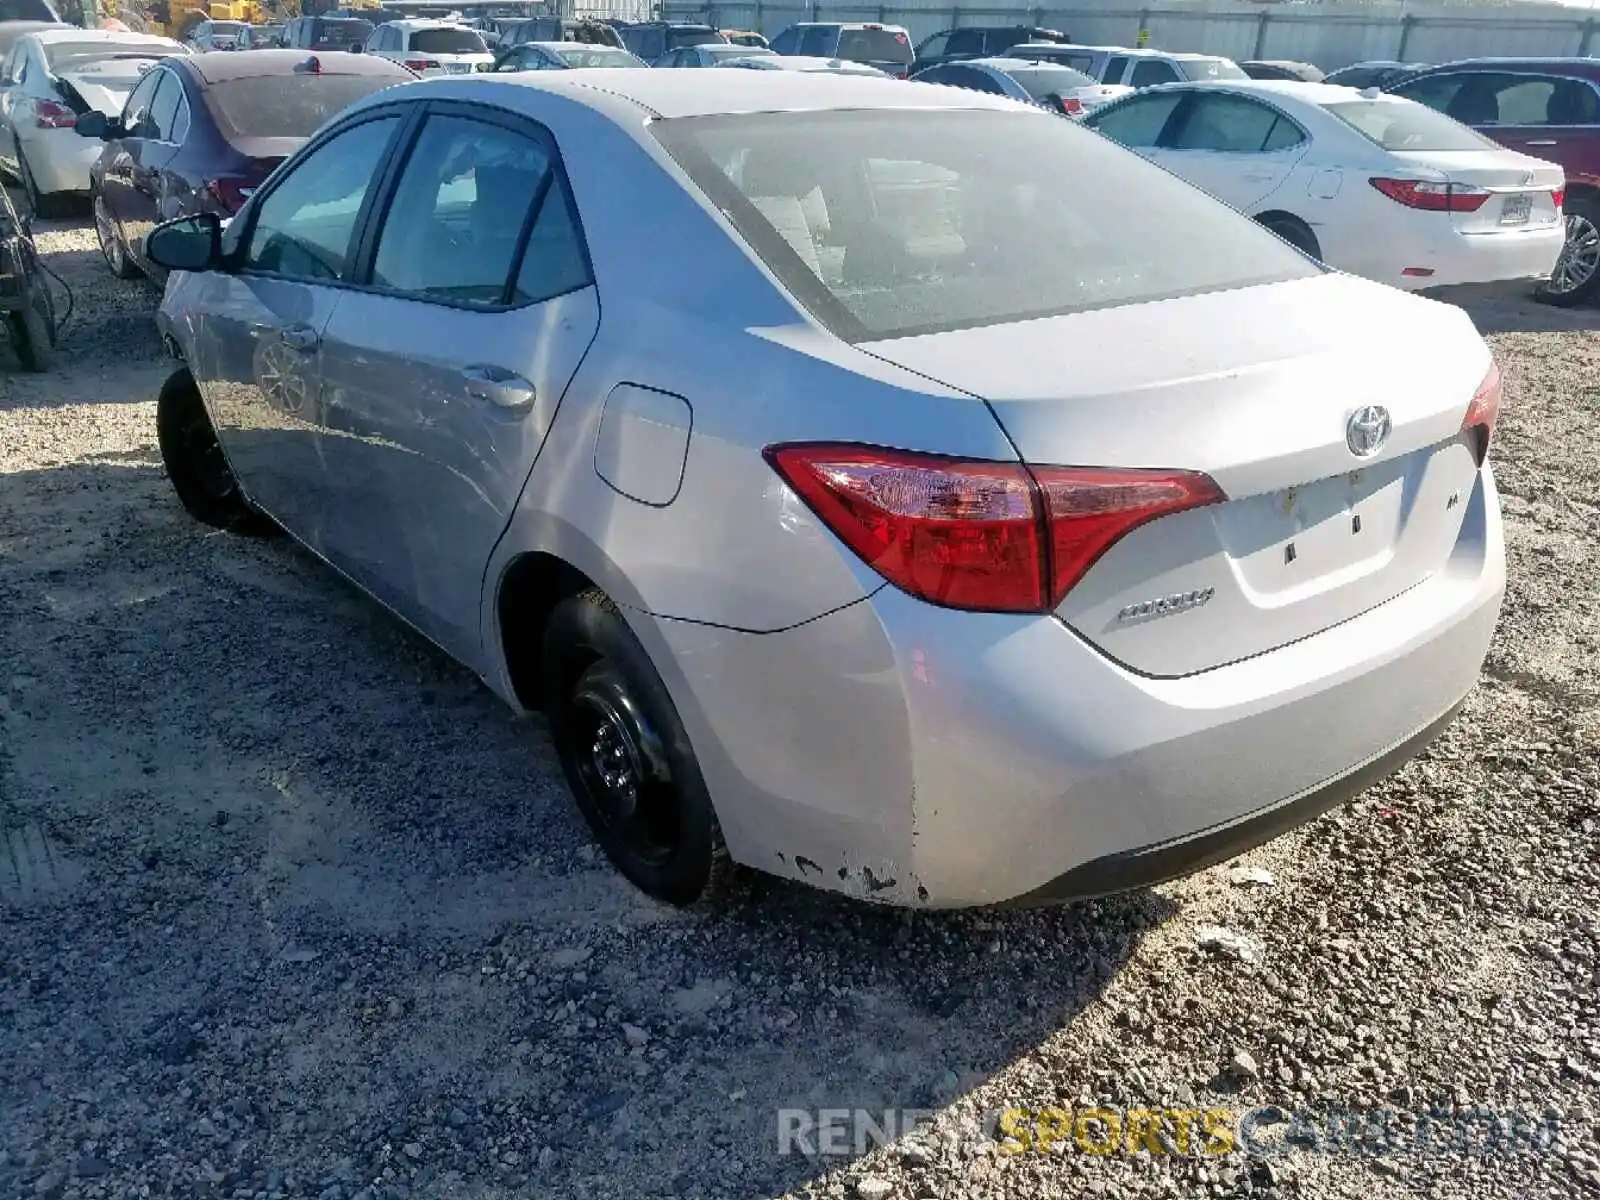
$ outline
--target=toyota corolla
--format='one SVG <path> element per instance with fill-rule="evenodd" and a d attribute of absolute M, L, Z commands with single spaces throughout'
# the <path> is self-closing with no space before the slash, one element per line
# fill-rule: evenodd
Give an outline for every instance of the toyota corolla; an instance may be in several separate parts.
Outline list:
<path fill-rule="evenodd" d="M 733 862 L 882 902 L 944 907 L 1082 896 L 1148 884 L 1221 860 L 1317 814 L 1402 764 L 1440 731 L 1476 682 L 1505 586 L 1501 519 L 1487 454 L 1501 394 L 1492 355 L 1461 310 L 1327 270 L 1251 221 L 1113 143 L 1028 105 L 976 92 L 798 72 L 572 71 L 408 83 L 357 102 L 275 172 L 224 230 L 210 214 L 165 224 L 149 236 L 149 257 L 174 272 L 159 317 L 183 361 L 158 400 L 159 441 L 178 498 L 201 522 L 250 532 L 283 529 L 466 665 L 517 710 L 542 709 L 579 808 L 617 868 L 652 896 L 687 904 L 713 889 Z"/>

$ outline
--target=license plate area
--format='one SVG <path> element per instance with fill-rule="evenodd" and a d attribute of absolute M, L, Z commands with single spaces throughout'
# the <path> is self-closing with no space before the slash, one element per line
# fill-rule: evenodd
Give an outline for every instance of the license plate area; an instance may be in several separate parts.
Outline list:
<path fill-rule="evenodd" d="M 1532 195 L 1525 193 L 1507 196 L 1501 206 L 1500 225 L 1516 225 L 1528 223 L 1532 208 Z"/>
<path fill-rule="evenodd" d="M 1304 594 L 1338 586 L 1389 563 L 1401 535 L 1407 509 L 1409 456 L 1319 481 L 1230 503 L 1221 532 L 1241 580 L 1259 599 L 1276 595 L 1286 604 Z"/>

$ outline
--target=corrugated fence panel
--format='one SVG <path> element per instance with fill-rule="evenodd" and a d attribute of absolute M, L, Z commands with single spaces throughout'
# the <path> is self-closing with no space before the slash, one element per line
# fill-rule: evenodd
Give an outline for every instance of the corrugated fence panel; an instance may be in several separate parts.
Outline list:
<path fill-rule="evenodd" d="M 1589 41 L 1589 52 L 1600 51 L 1600 14 L 1578 8 L 1572 14 L 1528 4 L 1464 16 L 1444 9 L 1406 16 L 1400 5 L 1325 4 L 1247 8 L 1222 0 L 1179 7 L 1114 0 L 1103 6 L 1084 4 L 1070 8 L 1049 8 L 992 0 L 970 7 L 950 4 L 948 0 L 898 0 L 893 4 L 844 4 L 822 0 L 768 4 L 760 0 L 710 6 L 693 0 L 667 0 L 662 9 L 667 20 L 709 21 L 720 26 L 757 29 L 771 38 L 795 21 L 878 21 L 906 26 L 914 43 L 950 27 L 998 24 L 1037 24 L 1066 31 L 1075 42 L 1108 45 L 1134 45 L 1141 27 L 1148 29 L 1151 48 L 1212 53 L 1243 60 L 1257 57 L 1312 62 L 1328 71 L 1366 58 L 1437 62 L 1480 55 L 1576 55 L 1585 47 L 1585 27 L 1592 23 L 1596 31 Z M 617 0 L 631 6 L 650 0 Z"/>

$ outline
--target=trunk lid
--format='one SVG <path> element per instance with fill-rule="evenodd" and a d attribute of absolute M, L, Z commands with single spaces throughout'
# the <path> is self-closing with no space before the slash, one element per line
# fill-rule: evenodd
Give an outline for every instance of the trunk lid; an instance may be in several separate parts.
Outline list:
<path fill-rule="evenodd" d="M 154 65 L 154 59 L 136 58 L 99 60 L 79 68 L 62 71 L 57 78 L 58 89 L 77 112 L 98 111 L 108 116 L 119 116 L 129 95 L 142 78 Z"/>
<path fill-rule="evenodd" d="M 1230 499 L 1220 504 L 1170 515 L 1137 528 L 1112 547 L 1067 595 L 1057 614 L 1103 652 L 1143 674 L 1185 675 L 1262 653 L 1352 618 L 1441 571 L 1455 546 L 1478 466 L 1459 429 L 1468 404 L 1492 362 L 1486 346 L 1461 310 L 1345 276 L 1329 276 L 1019 323 L 865 344 L 873 354 L 985 398 L 1025 461 L 1036 464 L 1183 469 L 1209 473 Z M 1369 404 L 1386 408 L 1392 430 L 1376 454 L 1358 458 L 1347 439 L 1350 418 Z"/>
<path fill-rule="evenodd" d="M 1414 172 L 1418 178 L 1437 179 L 1464 186 L 1488 189 L 1493 194 L 1477 210 L 1450 214 L 1455 227 L 1465 234 L 1517 230 L 1559 219 L 1552 194 L 1565 184 L 1565 172 L 1557 165 L 1501 148 L 1467 151 L 1392 152 L 1394 159 Z"/>

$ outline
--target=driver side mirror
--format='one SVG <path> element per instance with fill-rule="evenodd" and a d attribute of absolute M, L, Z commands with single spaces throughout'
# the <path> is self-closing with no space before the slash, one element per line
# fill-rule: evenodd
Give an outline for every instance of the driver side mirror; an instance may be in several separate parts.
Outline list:
<path fill-rule="evenodd" d="M 109 141 L 120 135 L 119 121 L 99 111 L 92 111 L 78 116 L 74 124 L 74 128 L 77 134 L 82 137 Z"/>
<path fill-rule="evenodd" d="M 147 236 L 145 244 L 146 257 L 153 263 L 169 271 L 199 272 L 219 269 L 223 263 L 221 247 L 221 220 L 215 213 L 202 213 L 191 216 L 182 217 L 157 225 Z"/>

